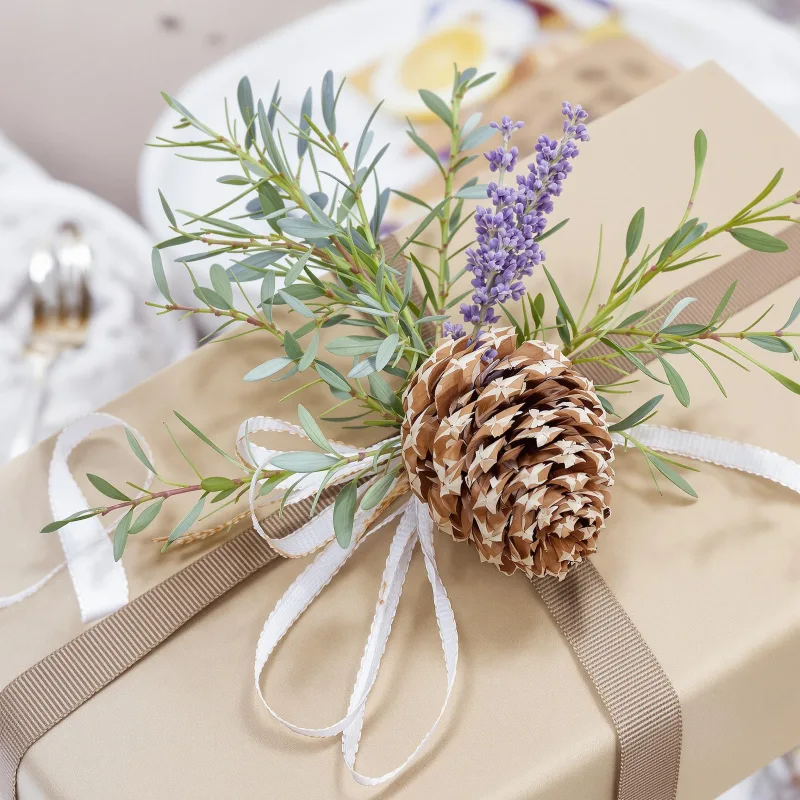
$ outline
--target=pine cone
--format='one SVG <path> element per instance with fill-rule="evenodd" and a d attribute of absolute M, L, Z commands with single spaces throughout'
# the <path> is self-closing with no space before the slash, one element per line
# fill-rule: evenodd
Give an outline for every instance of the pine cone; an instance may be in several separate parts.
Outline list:
<path fill-rule="evenodd" d="M 549 343 L 529 341 L 516 348 L 516 332 L 509 327 L 487 331 L 473 347 L 466 338 L 444 340 L 412 378 L 403 397 L 405 418 L 402 429 L 403 456 L 413 492 L 429 505 L 434 521 L 458 541 L 466 540 L 477 547 L 481 559 L 495 564 L 507 575 L 521 568 L 529 577 L 549 575 L 563 579 L 570 566 L 596 550 L 597 535 L 609 513 L 610 488 L 613 484 L 613 445 L 602 408 L 591 381 L 573 370 L 571 362 Z M 492 347 L 498 354 L 490 363 L 482 362 L 482 355 Z"/>

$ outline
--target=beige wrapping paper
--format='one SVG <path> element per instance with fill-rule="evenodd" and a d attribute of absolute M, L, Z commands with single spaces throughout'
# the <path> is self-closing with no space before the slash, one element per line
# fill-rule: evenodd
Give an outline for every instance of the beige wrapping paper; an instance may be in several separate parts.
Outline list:
<path fill-rule="evenodd" d="M 48 733 L 24 758 L 19 778 L 20 799 L 266 797 L 288 798 L 379 797 L 611 800 L 616 776 L 615 736 L 599 700 L 533 588 L 521 575 L 508 579 L 478 561 L 473 550 L 441 537 L 436 555 L 460 625 L 461 668 L 452 706 L 431 750 L 405 775 L 381 791 L 353 785 L 341 764 L 338 741 L 305 740 L 279 728 L 257 704 L 251 680 L 254 646 L 267 613 L 306 562 L 277 563 L 243 584 Z M 795 676 L 800 657 L 800 543 L 796 523 L 800 500 L 788 491 L 753 477 L 707 466 L 692 480 L 702 499 L 695 503 L 669 489 L 659 498 L 639 457 L 620 453 L 613 515 L 594 563 L 657 656 L 678 691 L 683 706 L 684 744 L 679 789 L 680 800 L 708 799 L 800 740 L 800 695 Z M 786 194 L 800 185 L 800 144 L 793 134 L 716 67 L 708 65 L 665 85 L 597 122 L 557 210 L 573 222 L 548 243 L 548 263 L 573 303 L 582 299 L 593 268 L 599 224 L 605 223 L 604 286 L 620 260 L 628 220 L 641 203 L 647 207 L 646 241 L 659 241 L 675 227 L 690 190 L 693 132 L 702 125 L 709 137 L 709 158 L 695 213 L 715 223 L 747 203 L 780 165 L 786 167 Z M 279 713 L 306 724 L 328 723 L 344 709 L 369 625 L 389 537 L 372 537 L 290 633 L 263 682 Z M 212 345 L 118 400 L 109 408 L 147 436 L 164 471 L 184 474 L 161 423 L 177 408 L 220 443 L 231 442 L 240 419 L 262 412 L 293 419 L 294 401 L 278 406 L 277 393 L 293 384 L 242 384 L 241 374 L 270 355 L 270 342 L 257 333 L 226 345 Z M 427 728 L 445 685 L 441 654 L 422 565 L 415 559 L 369 713 L 359 756 L 363 772 L 379 774 L 405 758 Z M 659 422 L 754 443 L 800 460 L 800 434 L 795 424 L 800 400 L 763 375 L 719 366 L 730 399 L 720 397 L 706 373 L 687 362 L 683 369 L 693 395 L 690 410 L 665 399 Z M 56 565 L 62 559 L 57 539 L 36 533 L 49 518 L 45 477 L 51 446 L 46 443 L 0 472 L 0 494 L 5 524 L 0 534 L 0 590 L 13 593 Z M 64 572 L 31 600 L 0 612 L 0 686 L 82 630 L 68 577 Z M 131 543 L 124 558 L 133 597 L 155 584 L 216 542 L 163 555 L 143 535 Z M 117 435 L 84 445 L 72 460 L 76 475 L 90 469 L 113 479 L 140 474 Z M 779 325 L 800 292 L 800 280 L 768 297 Z M 698 275 L 691 271 L 651 284 L 642 302 L 654 301 Z M 186 437 L 187 444 L 208 471 L 225 472 L 226 463 Z M 657 392 L 645 381 L 634 388 L 630 409 Z M 797 377 L 798 367 L 787 358 L 764 353 L 765 359 Z M 725 258 L 740 252 L 734 240 L 719 244 Z M 322 393 L 303 401 L 319 412 L 327 399 Z M 358 444 L 363 433 L 338 430 L 330 432 Z M 161 518 L 165 530 L 182 512 L 177 507 Z M 744 311 L 730 323 L 754 318 L 754 311 Z"/>

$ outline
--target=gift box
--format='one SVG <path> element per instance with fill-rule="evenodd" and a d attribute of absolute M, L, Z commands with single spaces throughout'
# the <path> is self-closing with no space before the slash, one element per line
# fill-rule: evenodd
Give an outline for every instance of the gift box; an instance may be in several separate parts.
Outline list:
<path fill-rule="evenodd" d="M 266 616 L 305 564 L 302 560 L 276 560 L 234 588 L 46 733 L 22 759 L 17 786 L 20 799 L 47 798 L 391 797 L 526 798 L 609 800 L 615 796 L 619 766 L 615 728 L 579 661 L 528 579 L 518 573 L 508 579 L 480 562 L 472 549 L 437 536 L 437 561 L 460 628 L 460 665 L 452 702 L 432 744 L 410 769 L 378 791 L 355 785 L 342 764 L 338 741 L 297 738 L 276 725 L 260 705 L 253 684 L 252 657 Z M 795 676 L 800 657 L 800 551 L 793 522 L 800 500 L 794 492 L 758 477 L 706 464 L 693 479 L 699 501 L 666 488 L 660 497 L 641 459 L 619 453 L 612 516 L 593 563 L 659 662 L 679 697 L 683 726 L 678 798 L 711 798 L 800 741 L 800 699 Z M 558 213 L 572 222 L 548 247 L 548 262 L 572 303 L 581 302 L 594 268 L 599 230 L 603 223 L 603 260 L 621 263 L 628 220 L 641 204 L 647 208 L 646 237 L 657 242 L 672 232 L 691 191 L 693 133 L 702 126 L 710 141 L 704 183 L 693 212 L 702 219 L 721 220 L 745 205 L 780 166 L 789 190 L 800 186 L 800 144 L 794 134 L 717 67 L 707 64 L 618 109 L 598 122 Z M 342 717 L 367 635 L 390 536 L 375 534 L 364 544 L 283 641 L 260 682 L 265 695 L 281 715 L 314 727 Z M 240 376 L 270 356 L 271 341 L 248 335 L 229 343 L 209 345 L 111 404 L 108 410 L 138 430 L 151 443 L 161 472 L 180 475 L 185 469 L 163 425 L 177 409 L 221 445 L 232 441 L 240 421 L 260 412 L 295 420 L 294 402 L 276 403 L 299 382 L 244 384 Z M 421 559 L 413 560 L 358 752 L 360 771 L 380 775 L 402 762 L 417 745 L 438 712 L 446 685 L 439 640 Z M 800 434 L 793 423 L 799 400 L 765 375 L 752 376 L 725 362 L 718 370 L 729 399 L 724 400 L 699 363 L 684 367 L 693 398 L 689 409 L 665 398 L 660 423 L 753 444 L 800 460 Z M 0 533 L 0 586 L 5 594 L 23 588 L 57 567 L 63 558 L 57 538 L 37 532 L 49 519 L 47 475 L 53 444 L 47 441 L 0 472 L 0 490 L 6 523 Z M 45 587 L 17 605 L 0 610 L 0 686 L 85 630 L 68 573 L 62 569 Z M 221 516 L 219 533 L 161 556 L 148 531 L 130 542 L 123 559 L 131 598 L 137 597 L 234 535 Z M 141 472 L 120 435 L 103 432 L 76 450 L 69 464 L 76 477 L 90 471 L 121 482 Z M 735 262 L 742 249 L 731 237 L 717 247 L 722 257 L 647 286 L 642 302 L 656 302 L 692 279 Z M 787 316 L 800 292 L 797 278 L 733 317 L 751 322 L 766 305 Z M 183 446 L 205 469 L 214 470 L 215 453 L 186 438 Z M 328 430 L 331 435 L 359 446 L 373 442 L 363 430 Z M 158 528 L 167 533 L 187 508 L 164 509 Z M 313 413 L 325 408 L 326 396 L 309 392 L 302 401 Z M 652 386 L 632 386 L 631 408 L 652 396 Z M 786 371 L 785 356 L 765 352 L 765 361 Z M 600 292 L 614 279 L 610 269 L 600 273 Z M 285 437 L 273 436 L 273 447 L 291 449 Z"/>

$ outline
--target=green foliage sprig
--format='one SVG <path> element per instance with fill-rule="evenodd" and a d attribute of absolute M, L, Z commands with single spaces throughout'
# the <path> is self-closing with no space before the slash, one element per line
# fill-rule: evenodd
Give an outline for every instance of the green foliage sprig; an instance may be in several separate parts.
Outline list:
<path fill-rule="evenodd" d="M 174 149 L 182 159 L 226 164 L 218 182 L 236 188 L 229 201 L 203 214 L 172 208 L 162 194 L 161 201 L 172 235 L 153 250 L 153 273 L 165 303 L 153 304 L 160 312 L 219 317 L 215 337 L 235 322 L 241 325 L 220 341 L 262 331 L 277 340 L 284 353 L 252 368 L 243 379 L 281 381 L 301 372 L 310 379 L 284 400 L 312 385 L 325 383 L 334 401 L 322 420 L 386 428 L 389 435 L 374 452 L 345 455 L 326 436 L 303 406 L 297 407 L 301 425 L 317 450 L 282 454 L 258 475 L 261 497 L 282 491 L 282 504 L 308 473 L 324 473 L 322 486 L 343 482 L 334 511 L 335 536 L 343 547 L 350 542 L 356 509 L 374 509 L 388 493 L 400 468 L 398 431 L 403 415 L 400 397 L 410 377 L 432 351 L 453 308 L 469 293 L 451 296 L 465 269 L 458 266 L 469 243 L 453 251 L 453 240 L 471 219 L 464 202 L 487 195 L 474 177 L 457 188 L 457 176 L 495 132 L 474 113 L 462 125 L 461 108 L 468 91 L 492 77 L 456 68 L 448 100 L 422 89 L 421 99 L 449 130 L 451 148 L 443 160 L 409 123 L 409 139 L 434 162 L 443 182 L 442 200 L 435 205 L 397 189 L 394 193 L 420 207 L 425 216 L 399 249 L 414 266 L 405 270 L 390 264 L 379 233 L 391 190 L 380 186 L 377 167 L 387 152 L 386 145 L 369 158 L 375 133 L 370 128 L 380 105 L 370 115 L 355 147 L 336 136 L 336 107 L 342 89 L 329 71 L 323 78 L 320 95 L 321 121 L 313 116 L 313 90 L 305 93 L 300 120 L 291 120 L 282 111 L 279 84 L 267 105 L 255 98 L 248 78 L 241 79 L 237 94 L 240 119 L 233 119 L 226 104 L 226 132 L 214 131 L 168 94 L 164 99 L 180 117 L 175 129 L 193 131 L 195 139 L 159 138 L 153 146 Z M 696 493 L 677 469 L 691 469 L 646 447 L 636 437 L 636 427 L 655 416 L 664 391 L 630 412 L 618 413 L 612 400 L 640 379 L 660 383 L 687 407 L 692 397 L 675 357 L 686 353 L 702 364 L 724 395 L 726 391 L 711 362 L 720 357 L 743 367 L 754 365 L 797 394 L 800 383 L 762 363 L 754 353 L 760 349 L 799 357 L 788 329 L 800 314 L 800 300 L 784 324 L 772 331 L 760 326 L 770 308 L 746 328 L 728 331 L 726 311 L 737 286 L 732 283 L 705 323 L 684 323 L 679 316 L 695 299 L 671 297 L 650 311 L 631 308 L 643 288 L 661 275 L 688 268 L 716 257 L 703 248 L 716 237 L 729 235 L 748 248 L 769 254 L 786 250 L 786 243 L 756 227 L 766 222 L 800 222 L 779 209 L 800 202 L 800 192 L 769 201 L 783 174 L 781 169 L 752 201 L 722 224 L 712 226 L 691 215 L 700 186 L 708 148 L 705 134 L 699 130 L 694 141 L 695 169 L 690 196 L 679 224 L 665 240 L 644 246 L 645 210 L 639 208 L 628 226 L 623 259 L 609 293 L 589 316 L 602 263 L 602 229 L 594 275 L 579 313 L 568 306 L 555 274 L 543 268 L 546 290 L 523 298 L 519 320 L 508 308 L 502 308 L 521 340 L 558 337 L 564 353 L 577 365 L 599 362 L 619 374 L 619 379 L 596 388 L 611 419 L 610 429 L 644 456 L 655 480 L 659 474 L 693 497 Z M 115 557 L 120 558 L 128 538 L 152 525 L 167 499 L 193 493 L 197 501 L 164 541 L 164 546 L 197 538 L 190 529 L 209 512 L 238 502 L 248 490 L 256 470 L 220 448 L 179 413 L 180 423 L 238 469 L 235 478 L 202 474 L 169 432 L 195 478 L 187 484 L 160 476 L 130 431 L 127 438 L 136 457 L 166 488 L 154 492 L 129 483 L 142 495 L 135 499 L 99 476 L 89 476 L 94 487 L 114 503 L 89 509 L 44 527 L 49 532 L 79 519 L 122 512 L 114 538 Z M 179 258 L 191 278 L 197 305 L 175 303 L 159 253 L 164 248 L 195 243 L 202 248 Z M 327 361 L 320 343 L 322 329 L 357 328 L 324 346 L 331 356 L 353 359 L 346 374 Z M 212 262 L 208 285 L 201 285 L 191 264 L 224 255 L 235 263 L 228 269 Z M 274 320 L 275 306 L 285 307 L 298 327 L 282 329 Z M 258 303 L 252 301 L 244 285 L 259 282 Z M 565 226 L 564 220 L 536 238 L 539 242 Z M 275 124 L 279 115 L 289 128 L 286 140 Z M 430 229 L 439 230 L 436 244 L 421 238 Z M 374 202 L 367 208 L 365 186 L 374 186 Z M 249 197 L 245 214 L 228 215 Z M 323 159 L 335 170 L 321 169 Z"/>

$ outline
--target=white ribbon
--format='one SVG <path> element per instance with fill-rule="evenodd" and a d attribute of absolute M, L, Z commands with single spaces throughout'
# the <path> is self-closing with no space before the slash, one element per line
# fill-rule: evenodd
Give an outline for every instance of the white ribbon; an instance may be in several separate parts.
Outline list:
<path fill-rule="evenodd" d="M 89 624 L 115 611 L 127 603 L 129 598 L 127 578 L 121 562 L 114 562 L 112 543 L 108 535 L 116 525 L 116 521 L 107 527 L 103 526 L 97 516 L 73 522 L 58 531 L 65 560 L 37 582 L 10 596 L 0 597 L 0 609 L 20 602 L 38 591 L 66 566 L 70 575 L 83 622 Z M 131 427 L 119 419 L 106 413 L 97 413 L 83 417 L 63 430 L 56 440 L 49 470 L 49 498 L 53 519 L 63 519 L 88 507 L 89 503 L 69 470 L 68 459 L 73 450 L 86 438 L 97 431 L 116 426 Z M 152 460 L 150 449 L 142 437 L 131 428 L 142 444 L 148 457 Z M 143 487 L 148 489 L 153 477 L 149 475 Z"/>
<path fill-rule="evenodd" d="M 334 539 L 331 505 L 298 530 L 281 539 L 270 539 L 260 524 L 256 511 L 262 474 L 280 452 L 257 446 L 249 437 L 255 432 L 286 433 L 308 438 L 300 427 L 271 417 L 254 417 L 242 423 L 237 438 L 237 451 L 242 461 L 255 470 L 248 493 L 254 528 L 283 556 L 298 557 L 323 549 L 282 596 L 264 624 L 255 655 L 254 676 L 257 693 L 271 715 L 283 725 L 300 734 L 315 737 L 341 736 L 344 761 L 357 783 L 373 786 L 388 782 L 409 766 L 427 745 L 444 714 L 454 686 L 458 656 L 458 638 L 453 612 L 437 568 L 434 549 L 434 527 L 427 506 L 412 497 L 367 530 L 367 514 L 357 513 L 350 545 L 342 549 Z M 372 624 L 345 716 L 322 728 L 303 727 L 282 718 L 267 704 L 260 686 L 261 675 L 279 642 L 367 537 L 401 515 L 385 566 Z M 368 697 L 374 685 L 395 616 L 411 557 L 419 542 L 433 595 L 435 612 L 443 650 L 447 678 L 444 702 L 428 733 L 402 764 L 378 778 L 363 775 L 354 768 Z M 0 608 L 23 600 L 41 588 L 66 565 L 69 570 L 85 623 L 106 615 L 128 601 L 127 583 L 121 563 L 114 562 L 108 527 L 104 529 L 96 517 L 66 525 L 60 533 L 66 561 L 36 583 L 11 597 L 0 597 Z M 762 477 L 800 493 L 800 464 L 763 448 L 678 429 L 643 424 L 635 429 L 637 439 L 652 450 L 711 463 Z M 54 518 L 61 519 L 88 506 L 68 468 L 66 459 L 77 444 L 93 432 L 124 422 L 106 414 L 96 414 L 82 419 L 65 429 L 56 442 L 50 469 L 49 493 Z M 363 470 L 365 458 L 387 444 L 383 442 L 361 451 L 341 443 L 335 443 L 342 456 L 362 456 L 336 472 L 337 483 Z M 295 487 L 286 503 L 292 504 L 319 492 L 325 483 L 321 474 L 310 473 Z M 624 437 L 614 434 L 615 445 L 625 444 Z M 136 434 L 149 457 L 150 451 L 142 436 Z"/>

